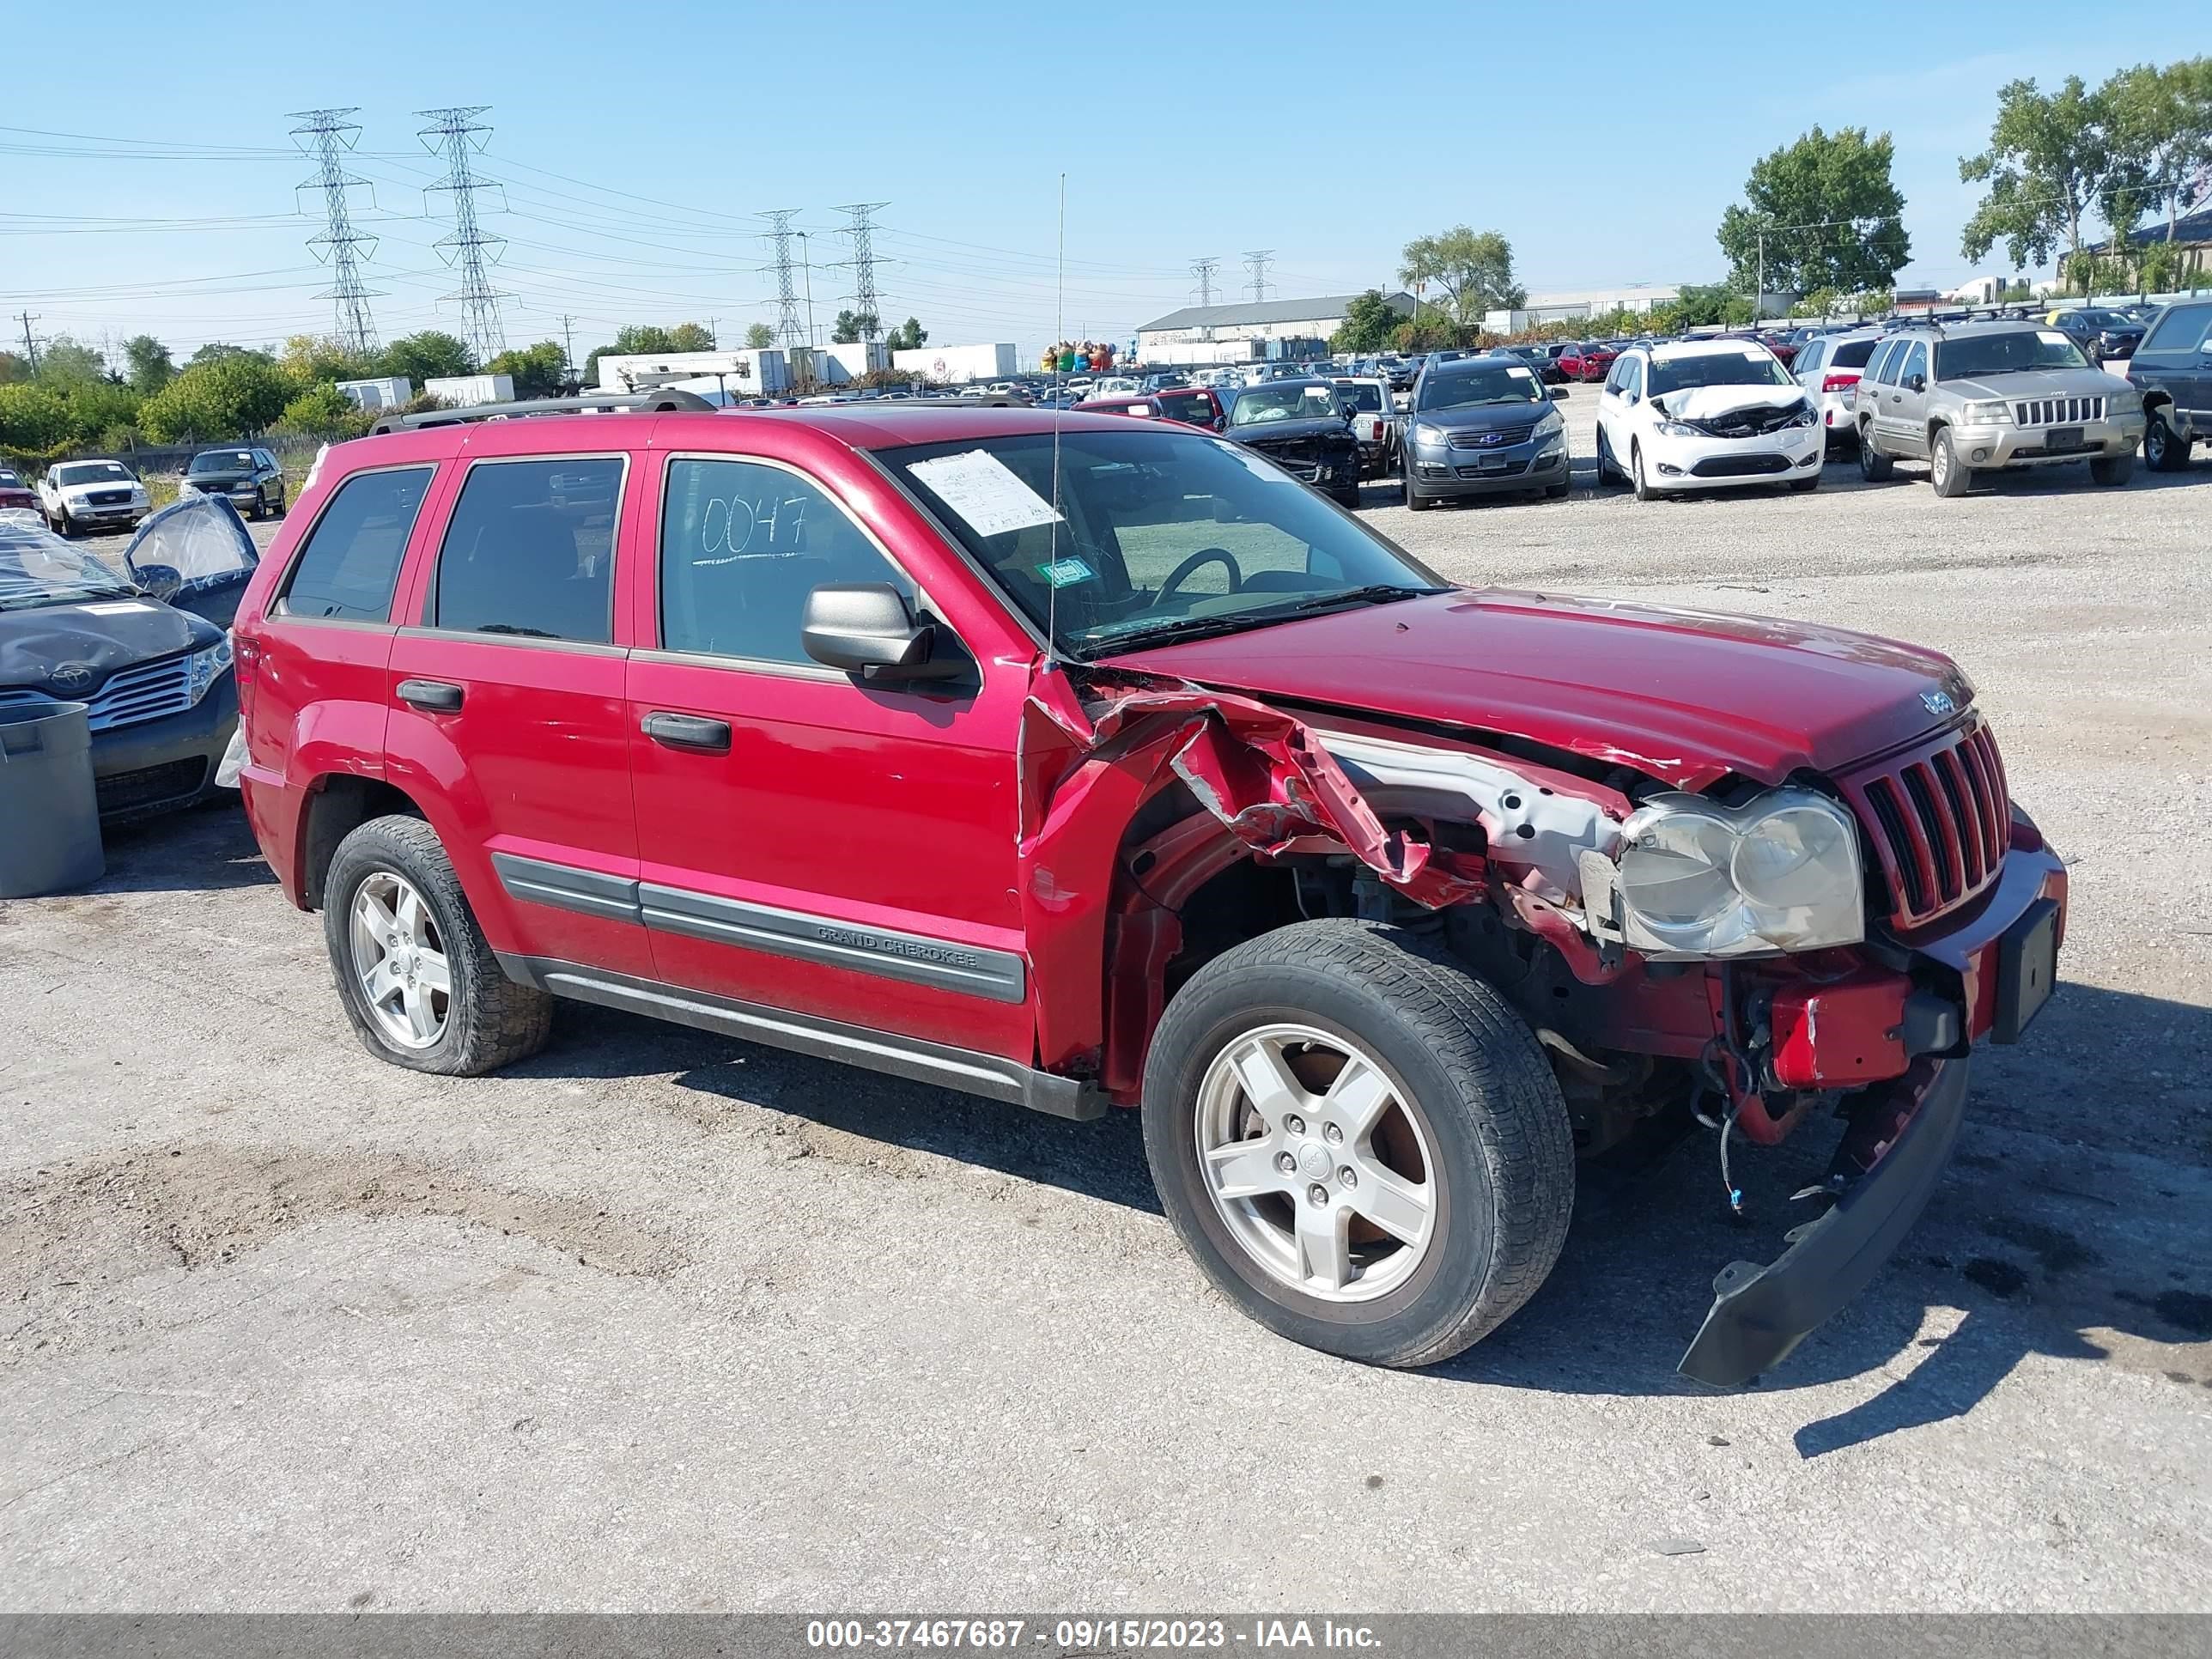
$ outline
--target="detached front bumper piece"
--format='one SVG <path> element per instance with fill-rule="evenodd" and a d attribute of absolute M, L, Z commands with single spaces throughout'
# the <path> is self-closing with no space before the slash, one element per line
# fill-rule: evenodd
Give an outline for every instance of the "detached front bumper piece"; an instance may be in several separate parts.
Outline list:
<path fill-rule="evenodd" d="M 1802 1340 L 1863 1291 L 1912 1228 L 1940 1181 L 1960 1130 L 1968 1085 L 1968 1060 L 1960 1059 L 1918 1060 L 1906 1077 L 1866 1093 L 1832 1167 L 1831 1185 L 1848 1182 L 1828 1213 L 1790 1232 L 1788 1250 L 1769 1265 L 1734 1261 L 1715 1280 L 1716 1301 L 1678 1367 L 1682 1375 L 1718 1387 L 1737 1387 L 1781 1362 Z"/>

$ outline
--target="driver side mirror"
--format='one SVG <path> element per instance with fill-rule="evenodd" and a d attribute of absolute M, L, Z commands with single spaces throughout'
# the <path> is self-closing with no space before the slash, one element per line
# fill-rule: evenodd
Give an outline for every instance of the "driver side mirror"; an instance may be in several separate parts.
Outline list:
<path fill-rule="evenodd" d="M 143 592 L 157 599 L 166 602 L 173 597 L 184 585 L 180 571 L 173 566 L 150 563 L 138 566 L 136 574 L 136 584 Z"/>
<path fill-rule="evenodd" d="M 964 662 L 933 655 L 935 628 L 915 621 L 902 594 L 888 583 L 817 586 L 807 594 L 801 621 L 801 645 L 811 659 L 875 683 L 954 678 L 966 671 Z"/>
<path fill-rule="evenodd" d="M 1906 378 L 1905 385 L 1907 389 L 1916 393 L 1924 391 L 1926 383 L 1924 374 L 1915 374 Z"/>
<path fill-rule="evenodd" d="M 1562 385 L 1553 386 L 1549 389 L 1549 395 L 1553 401 L 1562 401 L 1567 399 L 1570 394 L 1566 386 Z"/>

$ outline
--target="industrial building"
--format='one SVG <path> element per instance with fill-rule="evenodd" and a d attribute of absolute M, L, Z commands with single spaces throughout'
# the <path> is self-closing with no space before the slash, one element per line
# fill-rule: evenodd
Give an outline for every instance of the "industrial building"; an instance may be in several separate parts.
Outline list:
<path fill-rule="evenodd" d="M 1343 324 L 1351 303 L 1360 296 L 1355 294 L 1308 299 L 1235 303 L 1185 307 L 1139 327 L 1136 357 L 1139 362 L 1171 363 L 1199 358 L 1177 349 L 1233 342 L 1327 341 Z M 1409 318 L 1416 306 L 1413 295 L 1400 291 L 1385 296 L 1388 304 Z M 1247 356 L 1266 356 L 1263 344 Z"/>
<path fill-rule="evenodd" d="M 1530 294 L 1521 307 L 1510 311 L 1494 311 L 1486 313 L 1483 325 L 1495 331 L 1511 332 L 1547 324 L 1623 312 L 1647 313 L 1654 306 L 1680 299 L 1680 289 L 1676 285 L 1634 284 L 1618 288 Z"/>

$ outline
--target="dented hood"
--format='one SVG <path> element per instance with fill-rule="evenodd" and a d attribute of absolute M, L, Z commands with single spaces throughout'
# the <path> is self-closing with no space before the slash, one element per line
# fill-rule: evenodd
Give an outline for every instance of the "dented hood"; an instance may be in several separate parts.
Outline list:
<path fill-rule="evenodd" d="M 1495 589 L 1464 591 L 1368 607 L 1115 657 L 1114 664 L 1279 699 L 1515 735 L 1593 759 L 1629 765 L 1680 788 L 1703 788 L 1730 771 L 1771 784 L 1803 768 L 1832 773 L 1944 724 L 1972 695 L 1956 667 L 1941 653 L 1866 635 L 1788 621 Z"/>
<path fill-rule="evenodd" d="M 1753 386 L 1736 384 L 1692 387 L 1659 395 L 1652 400 L 1654 407 L 1675 419 L 1708 421 L 1736 410 L 1783 410 L 1801 402 L 1805 393 L 1796 385 Z"/>

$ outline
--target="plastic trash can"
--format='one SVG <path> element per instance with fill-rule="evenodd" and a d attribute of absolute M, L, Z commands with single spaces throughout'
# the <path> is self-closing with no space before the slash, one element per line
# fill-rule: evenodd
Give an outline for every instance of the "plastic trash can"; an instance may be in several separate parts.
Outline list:
<path fill-rule="evenodd" d="M 87 887 L 103 877 L 105 867 L 89 745 L 87 705 L 78 702 L 27 706 L 0 706 L 0 898 L 33 896 Z"/>

